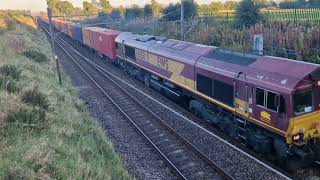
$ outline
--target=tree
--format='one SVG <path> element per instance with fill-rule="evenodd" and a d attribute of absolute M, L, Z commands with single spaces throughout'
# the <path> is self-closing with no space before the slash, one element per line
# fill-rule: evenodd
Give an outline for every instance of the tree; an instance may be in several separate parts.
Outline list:
<path fill-rule="evenodd" d="M 221 11 L 225 9 L 224 5 L 225 6 L 222 2 L 211 2 L 211 3 L 207 5 L 208 4 L 204 4 L 199 7 L 199 12 L 203 14 L 207 14 L 213 12 Z"/>
<path fill-rule="evenodd" d="M 126 9 L 121 5 L 119 7 L 119 11 L 121 16 L 124 17 Z"/>
<path fill-rule="evenodd" d="M 47 1 L 48 7 L 52 9 L 52 12 L 54 16 L 60 16 L 61 15 L 59 11 L 56 6 L 60 1 L 61 0 L 49 0 Z"/>
<path fill-rule="evenodd" d="M 112 11 L 110 15 L 111 18 L 114 19 L 121 19 L 121 14 L 119 8 L 115 8 L 113 9 L 112 10 Z"/>
<path fill-rule="evenodd" d="M 293 9 L 302 8 L 308 6 L 308 2 L 310 4 L 312 3 L 305 1 L 307 0 L 296 0 L 298 1 L 292 0 L 287 0 L 283 1 L 279 3 L 279 7 L 283 9 Z"/>
<path fill-rule="evenodd" d="M 320 7 L 320 0 L 310 0 L 309 2 L 311 7 Z"/>
<path fill-rule="evenodd" d="M 276 5 L 276 3 L 274 1 L 270 0 L 256 0 L 255 3 L 257 5 L 261 8 L 266 8 L 271 7 Z"/>
<path fill-rule="evenodd" d="M 73 5 L 69 1 L 53 0 L 48 0 L 48 8 L 49 6 L 52 10 L 54 16 L 58 16 L 65 15 L 70 16 L 75 14 L 76 10 Z"/>
<path fill-rule="evenodd" d="M 75 7 L 74 10 L 74 14 L 77 15 L 82 15 L 83 13 L 83 12 L 82 8 L 78 7 Z"/>
<path fill-rule="evenodd" d="M 220 11 L 224 10 L 224 4 L 221 2 L 212 2 L 211 4 L 210 2 L 209 9 L 210 12 L 215 11 Z"/>
<path fill-rule="evenodd" d="M 112 11 L 112 7 L 109 1 L 107 0 L 100 0 L 100 5 L 102 12 L 104 12 L 110 14 Z"/>
<path fill-rule="evenodd" d="M 279 7 L 282 9 L 289 9 L 294 8 L 294 3 L 292 1 L 286 0 L 284 1 L 283 1 L 279 3 Z"/>
<path fill-rule="evenodd" d="M 91 3 L 87 1 L 84 1 L 83 4 L 83 8 L 84 14 L 89 15 L 93 15 L 98 13 L 99 11 L 96 5 L 92 2 Z"/>
<path fill-rule="evenodd" d="M 153 16 L 158 17 L 162 9 L 162 5 L 160 4 L 155 0 L 151 0 L 151 3 Z"/>
<path fill-rule="evenodd" d="M 150 4 L 146 4 L 144 7 L 144 15 L 145 17 L 149 17 L 153 16 L 152 6 Z"/>
<path fill-rule="evenodd" d="M 131 6 L 132 7 L 126 9 L 125 13 L 124 17 L 125 15 L 125 19 L 133 19 L 138 17 L 142 17 L 144 13 L 143 9 L 138 6 L 138 5 L 135 4 Z"/>
<path fill-rule="evenodd" d="M 97 18 L 98 22 L 104 23 L 107 23 L 111 21 L 112 20 L 109 14 L 104 12 L 100 12 L 99 11 L 98 16 Z"/>
<path fill-rule="evenodd" d="M 180 20 L 181 15 L 180 11 L 181 5 L 180 3 L 174 4 L 170 3 L 164 10 L 164 19 L 167 20 L 171 21 Z M 183 1 L 184 5 L 184 18 L 187 19 L 188 19 L 197 15 L 198 11 L 198 5 L 193 1 L 195 0 L 185 0 Z"/>
<path fill-rule="evenodd" d="M 61 1 L 59 2 L 58 2 L 55 6 L 59 12 L 61 16 L 62 15 L 70 16 L 74 14 L 75 10 L 73 6 L 70 2 L 66 1 Z"/>
<path fill-rule="evenodd" d="M 262 20 L 263 20 L 263 16 L 260 14 L 259 10 L 259 6 L 255 4 L 253 0 L 244 0 L 242 1 L 241 1 L 236 11 L 236 15 L 238 26 L 244 26 L 248 27 L 253 25 L 257 23 Z"/>
<path fill-rule="evenodd" d="M 179 3 L 175 4 L 171 3 L 166 7 L 165 8 L 163 14 L 164 12 L 165 16 L 163 18 L 168 21 L 172 21 L 179 20 L 181 16 L 180 15 L 180 11 L 177 11 L 180 9 L 181 5 Z"/>
<path fill-rule="evenodd" d="M 186 0 L 182 1 L 184 4 L 184 15 L 186 19 L 188 19 L 192 17 L 197 16 L 198 10 L 198 6 L 195 2 L 194 0 Z"/>
<path fill-rule="evenodd" d="M 235 10 L 237 8 L 238 4 L 238 2 L 234 1 L 226 1 L 224 5 L 224 9 L 227 10 Z"/>

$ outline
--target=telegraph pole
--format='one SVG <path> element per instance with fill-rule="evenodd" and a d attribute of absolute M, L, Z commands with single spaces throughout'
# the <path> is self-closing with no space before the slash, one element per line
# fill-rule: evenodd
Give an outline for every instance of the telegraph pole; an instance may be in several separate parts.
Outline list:
<path fill-rule="evenodd" d="M 49 21 L 50 35 L 51 33 L 51 40 L 52 52 L 54 56 L 54 58 L 56 62 L 57 71 L 59 80 L 59 84 L 62 85 L 62 83 L 60 69 L 58 58 L 58 57 L 55 52 L 55 46 L 54 37 L 52 23 L 52 9 L 48 7 L 47 10 Z"/>
<path fill-rule="evenodd" d="M 181 38 L 179 39 L 184 40 L 184 0 L 181 0 L 181 12 L 180 27 L 181 25 L 180 30 Z"/>

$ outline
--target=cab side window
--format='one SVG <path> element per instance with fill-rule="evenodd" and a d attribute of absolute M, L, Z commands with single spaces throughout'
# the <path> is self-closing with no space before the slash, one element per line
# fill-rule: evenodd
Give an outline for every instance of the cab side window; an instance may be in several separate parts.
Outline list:
<path fill-rule="evenodd" d="M 258 88 L 256 88 L 256 104 L 264 107 L 273 111 L 278 111 L 279 106 L 280 104 L 280 109 L 283 113 L 284 111 L 284 98 L 273 92 Z"/>
<path fill-rule="evenodd" d="M 133 58 L 131 59 L 135 59 L 135 48 L 125 45 L 125 51 L 126 57 Z"/>
<path fill-rule="evenodd" d="M 265 97 L 264 96 L 264 90 L 263 90 L 259 88 L 257 88 L 256 91 L 256 104 L 259 105 L 264 106 Z"/>
<path fill-rule="evenodd" d="M 267 92 L 267 100 L 266 105 L 267 103 L 267 108 L 273 110 L 273 111 L 277 111 L 278 109 L 278 102 L 275 101 L 277 101 L 276 97 L 277 99 L 276 95 L 277 96 L 276 94 L 271 92 Z"/>
<path fill-rule="evenodd" d="M 282 96 L 280 96 L 280 103 L 279 112 L 281 113 L 285 113 L 286 112 L 285 101 L 284 97 Z"/>

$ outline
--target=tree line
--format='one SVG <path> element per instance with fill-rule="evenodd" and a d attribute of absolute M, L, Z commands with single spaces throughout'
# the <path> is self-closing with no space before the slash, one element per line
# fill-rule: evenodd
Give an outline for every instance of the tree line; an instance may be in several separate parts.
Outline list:
<path fill-rule="evenodd" d="M 97 15 L 106 21 L 110 19 L 124 19 L 128 20 L 140 17 L 155 17 L 161 20 L 170 21 L 176 21 L 180 19 L 180 13 L 181 3 L 171 3 L 166 6 L 154 0 L 142 7 L 135 4 L 128 7 L 118 6 L 120 7 L 113 7 L 108 0 L 88 0 L 83 2 L 83 8 L 74 7 L 70 2 L 62 0 L 49 0 L 48 4 L 52 9 L 55 16 L 93 15 Z M 259 22 L 263 21 L 263 17 L 260 13 L 261 8 L 292 8 L 313 7 L 320 6 L 320 0 L 287 0 L 283 1 L 278 4 L 272 0 L 243 0 L 239 2 L 229 0 L 224 2 L 213 2 L 209 4 L 199 5 L 193 0 L 183 0 L 184 16 L 186 20 L 196 16 L 200 13 L 229 10 L 233 10 L 236 12 L 237 26 L 249 26 Z"/>
<path fill-rule="evenodd" d="M 285 0 L 279 3 L 279 7 L 283 9 L 290 9 L 307 8 L 320 8 L 320 0 L 294 0 L 296 1 L 290 0 Z"/>

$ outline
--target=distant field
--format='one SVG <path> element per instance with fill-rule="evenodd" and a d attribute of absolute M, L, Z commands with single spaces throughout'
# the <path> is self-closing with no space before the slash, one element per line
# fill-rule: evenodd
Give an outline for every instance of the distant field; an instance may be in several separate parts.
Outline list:
<path fill-rule="evenodd" d="M 34 21 L 32 17 L 30 16 L 13 16 L 14 19 L 20 23 L 21 23 L 28 26 L 33 28 L 37 28 L 37 26 Z"/>
<path fill-rule="evenodd" d="M 298 21 L 307 21 L 320 22 L 320 8 L 314 8 L 310 9 L 283 9 L 267 10 L 263 10 L 261 11 L 264 16 L 267 20 L 271 20 Z M 224 19 L 224 20 L 233 21 L 235 18 L 235 13 L 234 9 L 229 11 L 224 11 L 208 13 L 203 13 L 199 15 L 203 17 L 206 16 L 213 16 Z"/>
<path fill-rule="evenodd" d="M 23 24 L 30 27 L 35 29 L 37 26 L 34 21 L 32 17 L 30 15 L 18 14 L 9 15 L 5 13 L 0 11 L 0 29 L 15 28 L 17 23 Z"/>

